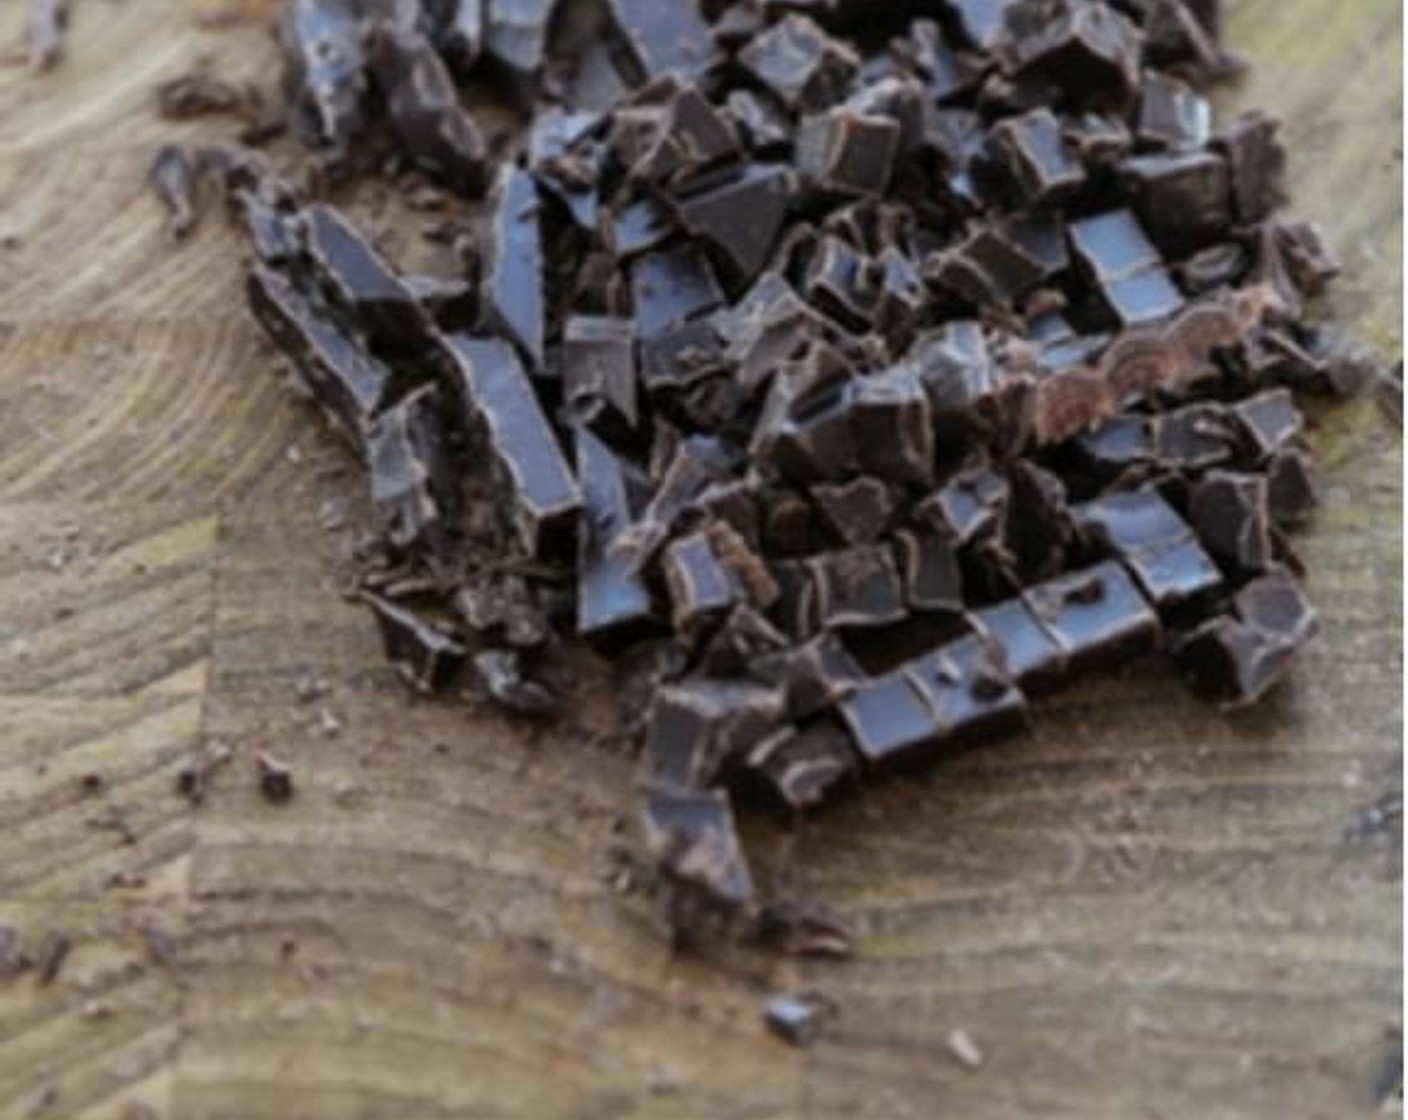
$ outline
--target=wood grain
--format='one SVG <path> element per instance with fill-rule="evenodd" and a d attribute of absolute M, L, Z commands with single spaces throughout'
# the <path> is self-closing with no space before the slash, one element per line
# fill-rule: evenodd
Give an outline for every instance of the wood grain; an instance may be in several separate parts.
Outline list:
<path fill-rule="evenodd" d="M 35 954 L 48 930 L 66 929 L 75 947 L 53 983 L 0 978 L 0 1116 L 224 1120 L 708 1118 L 1327 1120 L 1372 1115 L 1401 1035 L 1401 449 L 1368 400 L 1317 409 L 1315 437 L 1332 501 L 1304 542 L 1325 632 L 1290 683 L 1261 710 L 1228 721 L 1183 694 L 1159 666 L 1069 691 L 1044 704 L 1035 734 L 869 790 L 810 821 L 745 821 L 766 887 L 830 902 L 859 928 L 863 953 L 842 966 L 804 965 L 735 949 L 672 956 L 654 933 L 648 905 L 613 888 L 618 822 L 630 805 L 631 760 L 594 740 L 606 697 L 592 691 L 568 728 L 531 732 L 469 702 L 408 700 L 382 662 L 370 621 L 336 593 L 362 496 L 344 452 L 273 376 L 277 365 L 241 312 L 235 239 L 218 218 L 173 249 L 140 179 L 156 142 L 235 131 L 232 121 L 172 127 L 151 116 L 151 87 L 209 55 L 219 73 L 272 82 L 275 50 L 258 20 L 219 33 L 199 29 L 188 0 L 78 1 L 66 63 L 48 75 L 0 70 L 0 230 L 19 243 L 0 252 L 0 919 Z M 1394 355 L 1401 349 L 1401 12 L 1387 0 L 1245 0 L 1232 6 L 1230 38 L 1255 67 L 1220 108 L 1262 104 L 1287 116 L 1297 212 L 1323 222 L 1347 269 L 1332 305 L 1341 324 Z M 786 1050 L 760 1031 L 760 999 L 778 988 L 814 987 L 839 1000 L 842 1018 L 813 1050 Z M 287 807 L 263 802 L 253 780 L 259 750 L 291 762 L 298 792 Z M 232 753 L 198 808 L 173 791 L 181 766 L 218 748 Z M 985 1061 L 971 1070 L 948 1053 L 957 1028 L 978 1041 Z M 0 5 L 0 40 L 17 37 L 21 4 Z"/>

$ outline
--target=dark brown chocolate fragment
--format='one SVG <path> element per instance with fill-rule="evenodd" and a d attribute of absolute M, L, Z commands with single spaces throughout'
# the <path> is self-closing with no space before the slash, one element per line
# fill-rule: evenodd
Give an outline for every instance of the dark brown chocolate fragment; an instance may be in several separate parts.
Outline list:
<path fill-rule="evenodd" d="M 543 248 L 540 221 L 540 203 L 534 179 L 529 173 L 511 164 L 501 170 L 490 201 L 494 220 L 484 253 L 481 305 L 487 322 L 517 345 L 535 374 L 543 367 L 546 328 L 543 286 Z"/>
<path fill-rule="evenodd" d="M 668 238 L 677 226 L 669 209 L 652 195 L 645 194 L 624 203 L 610 213 L 607 228 L 612 251 L 622 260 L 656 247 Z"/>
<path fill-rule="evenodd" d="M 678 199 L 676 203 L 684 227 L 709 243 L 742 281 L 752 281 L 768 260 L 788 212 L 795 188 L 793 174 L 784 166 L 753 164 L 734 177 Z"/>
<path fill-rule="evenodd" d="M 1266 571 L 1274 561 L 1267 479 L 1263 476 L 1215 469 L 1210 471 L 1193 487 L 1189 501 L 1189 520 L 1203 544 L 1211 553 L 1243 571 Z"/>
<path fill-rule="evenodd" d="M 197 168 L 188 152 L 180 146 L 168 144 L 157 149 L 148 171 L 148 183 L 168 212 L 166 231 L 171 240 L 179 240 L 187 236 L 194 228 L 198 219 L 196 200 L 198 188 Z"/>
<path fill-rule="evenodd" d="M 838 919 L 817 907 L 783 902 L 774 902 L 764 906 L 758 916 L 752 934 L 759 943 L 775 947 L 787 955 L 809 957 L 846 958 L 854 954 L 854 934 Z"/>
<path fill-rule="evenodd" d="M 609 447 L 583 426 L 576 430 L 576 457 L 578 478 L 583 500 L 583 515 L 579 538 L 577 631 L 590 639 L 616 641 L 655 628 L 650 590 L 634 571 L 630 558 L 617 552 L 613 547 L 631 524 L 631 510 L 625 465 Z"/>
<path fill-rule="evenodd" d="M 845 543 L 854 545 L 870 543 L 884 532 L 896 508 L 895 496 L 889 487 L 877 478 L 862 476 L 845 483 L 821 484 L 811 487 L 809 492 L 826 522 Z"/>
<path fill-rule="evenodd" d="M 1069 653 L 1021 596 L 972 612 L 969 618 L 976 632 L 995 646 L 1013 680 L 1025 690 L 1034 691 L 1055 686 L 1065 677 Z"/>
<path fill-rule="evenodd" d="M 749 773 L 762 779 L 780 801 L 792 810 L 803 811 L 817 806 L 840 784 L 855 776 L 858 769 L 857 760 L 846 732 L 832 720 L 822 719 L 800 726 L 789 726 L 757 744 L 747 755 L 746 764 Z"/>
<path fill-rule="evenodd" d="M 1185 470 L 1197 469 L 1227 462 L 1234 456 L 1238 443 L 1237 431 L 1225 409 L 1213 404 L 1195 404 L 1155 417 L 1152 422 L 1157 457 L 1166 464 Z"/>
<path fill-rule="evenodd" d="M 285 85 L 290 100 L 291 119 L 295 132 L 308 145 L 325 150 L 331 159 L 339 162 L 349 157 L 351 146 L 366 128 L 369 83 L 360 18 L 355 6 L 347 0 L 293 0 L 285 6 L 281 31 L 287 62 Z"/>
<path fill-rule="evenodd" d="M 1156 72 L 1145 74 L 1140 93 L 1140 104 L 1136 130 L 1137 137 L 1142 143 L 1173 150 L 1201 148 L 1208 142 L 1211 123 L 1211 108 L 1207 101 L 1183 82 Z"/>
<path fill-rule="evenodd" d="M 1235 242 L 1226 242 L 1210 246 L 1195 253 L 1177 266 L 1177 275 L 1184 290 L 1194 297 L 1238 282 L 1246 276 L 1251 264 L 1251 256 L 1243 246 Z"/>
<path fill-rule="evenodd" d="M 814 584 L 816 618 L 823 627 L 829 628 L 885 626 L 906 616 L 904 588 L 890 545 L 872 544 L 826 553 L 808 559 L 805 564 Z"/>
<path fill-rule="evenodd" d="M 413 392 L 378 416 L 367 437 L 367 463 L 371 485 L 371 497 L 384 538 L 395 548 L 420 554 L 435 563 L 444 559 L 448 551 L 449 520 L 455 509 L 455 485 L 445 439 L 440 391 L 429 384 Z"/>
<path fill-rule="evenodd" d="M 491 455 L 508 521 L 526 551 L 533 556 L 560 554 L 564 542 L 571 539 L 582 496 L 529 380 L 513 348 L 501 340 L 448 336 L 448 348 L 471 430 L 482 433 L 483 444 Z"/>
<path fill-rule="evenodd" d="M 367 600 L 372 607 L 379 627 L 388 659 L 405 682 L 416 691 L 427 694 L 443 691 L 451 684 L 465 661 L 468 651 L 462 641 L 410 609 L 379 596 L 367 595 Z"/>
<path fill-rule="evenodd" d="M 1026 701 L 1009 676 L 999 651 L 984 638 L 967 637 L 943 646 L 883 676 L 869 681 L 840 703 L 840 711 L 863 758 L 874 766 L 904 761 L 961 738 L 996 736 L 1022 727 L 1026 720 Z"/>
<path fill-rule="evenodd" d="M 957 613 L 963 609 L 963 586 L 957 551 L 952 543 L 936 532 L 905 528 L 896 533 L 894 539 L 905 588 L 906 602 L 910 609 L 917 611 Z"/>
<path fill-rule="evenodd" d="M 1240 116 L 1212 141 L 1212 146 L 1226 158 L 1230 171 L 1233 204 L 1237 221 L 1248 224 L 1264 221 L 1284 199 L 1285 153 L 1278 140 L 1279 122 L 1258 110 Z"/>
<path fill-rule="evenodd" d="M 1063 140 L 1060 123 L 1050 109 L 1042 108 L 999 122 L 991 131 L 991 140 L 1009 172 L 1023 203 L 1034 207 L 1055 206 L 1079 190 L 1085 181 L 1085 170 Z"/>
<path fill-rule="evenodd" d="M 1208 621 L 1191 633 L 1175 649 L 1175 658 L 1193 688 L 1220 701 L 1227 708 L 1239 708 L 1255 703 L 1285 677 L 1298 651 L 1318 630 L 1317 617 L 1292 577 L 1284 571 L 1274 571 L 1248 584 L 1234 599 L 1232 613 Z"/>
<path fill-rule="evenodd" d="M 1072 223 L 1068 226 L 1074 256 L 1095 283 L 1102 303 L 1120 325 L 1127 326 L 1164 318 L 1181 308 L 1183 299 L 1171 282 L 1156 250 L 1133 215 L 1128 210 L 1118 210 Z"/>
<path fill-rule="evenodd" d="M 693 676 L 660 688 L 651 704 L 646 733 L 646 753 L 653 779 L 665 780 L 679 787 L 703 789 L 727 778 L 754 745 L 775 733 L 784 720 L 784 696 L 780 688 L 739 680 L 713 679 Z"/>
<path fill-rule="evenodd" d="M 157 112 L 167 120 L 185 120 L 207 115 L 224 113 L 241 114 L 251 110 L 253 87 L 239 87 L 205 70 L 197 70 L 159 84 L 156 89 Z"/>
<path fill-rule="evenodd" d="M 797 645 L 761 654 L 750 662 L 749 671 L 759 679 L 784 689 L 787 717 L 793 720 L 804 720 L 834 705 L 857 686 L 864 679 L 861 669 L 838 639 L 833 634 L 821 634 Z"/>
<path fill-rule="evenodd" d="M 736 60 L 752 77 L 774 93 L 791 109 L 803 111 L 822 111 L 841 98 L 859 66 L 859 59 L 850 47 L 826 34 L 813 20 L 801 14 L 789 14 L 742 49 Z"/>
<path fill-rule="evenodd" d="M 482 49 L 483 53 L 500 65 L 526 90 L 536 80 L 544 64 L 549 23 L 558 0 L 490 0 L 485 10 Z"/>
<path fill-rule="evenodd" d="M 1216 592 L 1222 583 L 1221 573 L 1199 544 L 1191 528 L 1153 487 L 1113 494 L 1078 506 L 1072 511 L 1080 529 L 1100 551 L 1124 562 L 1147 598 L 1161 611 Z"/>
<path fill-rule="evenodd" d="M 525 668 L 523 654 L 516 650 L 489 649 L 476 653 L 471 660 L 480 683 L 490 700 L 509 711 L 519 715 L 540 718 L 557 714 L 561 708 L 561 700 L 547 685 L 530 677 Z"/>
<path fill-rule="evenodd" d="M 1020 0 L 952 0 L 947 6 L 952 10 L 957 19 L 959 28 L 969 44 L 986 52 L 994 52 L 1005 36 L 1007 12 L 1017 6 Z"/>
<path fill-rule="evenodd" d="M 752 878 L 740 846 L 728 797 L 721 791 L 688 789 L 667 781 L 649 781 L 643 787 L 643 828 L 645 848 L 674 887 L 698 894 L 703 901 L 731 913 L 751 909 L 755 897 Z"/>
<path fill-rule="evenodd" d="M 1304 429 L 1304 417 L 1295 404 L 1290 392 L 1285 389 L 1275 389 L 1261 393 L 1237 403 L 1230 410 L 1231 418 L 1239 428 L 1251 457 L 1259 462 L 1266 459 L 1297 439 Z"/>
<path fill-rule="evenodd" d="M 1131 22 L 1104 3 L 1090 3 L 1085 0 L 1051 0 L 1047 3 L 999 5 L 1009 9 L 1006 33 L 1010 37 L 1011 71 L 1019 81 L 1054 86 L 1080 105 L 1096 108 L 1122 108 L 1128 105 L 1138 90 L 1140 41 L 1138 31 Z"/>
<path fill-rule="evenodd" d="M 435 45 L 447 62 L 458 72 L 467 71 L 478 58 L 483 44 L 485 10 L 488 0 L 422 0 L 422 7 L 430 14 L 430 29 Z"/>
<path fill-rule="evenodd" d="M 1280 529 L 1294 528 L 1304 524 L 1322 503 L 1321 483 L 1308 455 L 1302 450 L 1291 448 L 1276 452 L 1266 465 L 1269 509 L 1274 523 Z"/>
<path fill-rule="evenodd" d="M 1111 561 L 1062 576 L 1024 591 L 1021 595 L 1028 607 L 1064 650 L 1069 671 L 1076 672 L 1118 665 L 1158 647 L 1162 637 L 1159 619 L 1123 567 L 1118 562 Z"/>
<path fill-rule="evenodd" d="M 664 4 L 657 0 L 609 0 L 609 7 L 617 33 L 623 41 L 627 60 L 626 69 L 634 84 L 642 84 L 669 74 L 692 79 L 702 74 L 710 62 L 709 28 L 702 18 L 696 0 L 678 0 Z"/>
<path fill-rule="evenodd" d="M 1111 418 L 1094 429 L 1079 436 L 1075 442 L 1075 448 L 1083 464 L 1105 477 L 1154 459 L 1158 451 L 1150 418 L 1142 415 L 1119 415 Z"/>
<path fill-rule="evenodd" d="M 665 548 L 663 563 L 664 573 L 673 606 L 672 621 L 676 630 L 687 633 L 711 618 L 717 620 L 741 600 L 743 591 L 729 569 L 715 553 L 708 532 L 700 531 L 672 542 Z"/>
<path fill-rule="evenodd" d="M 626 319 L 597 316 L 574 316 L 565 323 L 561 359 L 561 370 L 565 400 L 574 413 L 595 428 L 635 428 L 638 420 L 636 359 L 632 323 Z"/>
<path fill-rule="evenodd" d="M 292 768 L 285 762 L 266 752 L 260 752 L 256 757 L 259 791 L 267 801 L 276 804 L 284 804 L 291 800 L 295 792 Z"/>
<path fill-rule="evenodd" d="M 302 384 L 359 451 L 365 446 L 367 432 L 376 414 L 387 402 L 393 380 L 391 371 L 367 352 L 358 341 L 338 326 L 288 280 L 265 266 L 255 265 L 248 274 L 247 289 L 251 310 L 262 328 L 298 371 Z"/>
<path fill-rule="evenodd" d="M 937 434 L 942 441 L 956 443 L 964 437 L 985 430 L 997 407 L 998 379 L 979 322 L 970 320 L 957 320 L 918 337 L 905 359 L 917 372 L 929 397 Z"/>
<path fill-rule="evenodd" d="M 740 154 L 740 141 L 728 118 L 717 110 L 695 86 L 661 83 L 650 88 L 641 96 L 653 95 L 658 88 L 665 101 L 659 107 L 647 101 L 634 119 L 622 111 L 615 116 L 613 138 L 632 179 L 657 185 L 678 184 Z M 635 121 L 627 132 L 620 132 L 623 122 Z"/>
<path fill-rule="evenodd" d="M 312 205 L 303 212 L 307 251 L 319 278 L 335 304 L 345 309 L 372 340 L 396 348 L 412 349 L 426 345 L 432 328 L 424 309 L 393 269 L 340 213 L 328 205 Z"/>
<path fill-rule="evenodd" d="M 891 178 L 900 144 L 900 125 L 886 116 L 861 113 L 845 105 L 803 119 L 796 135 L 795 165 L 807 183 L 821 190 L 835 194 L 878 197 L 883 194 Z"/>
<path fill-rule="evenodd" d="M 1137 156 L 1122 163 L 1120 168 L 1140 219 L 1152 240 L 1163 250 L 1172 255 L 1184 255 L 1225 237 L 1233 223 L 1231 184 L 1227 160 L 1214 152 L 1199 150 Z"/>
<path fill-rule="evenodd" d="M 427 37 L 414 29 L 399 28 L 387 21 L 375 26 L 367 46 L 373 75 L 385 102 L 389 121 L 403 150 L 418 167 L 455 190 L 478 195 L 487 184 L 485 143 L 475 122 L 462 105 L 458 91 L 446 65 Z"/>
<path fill-rule="evenodd" d="M 820 1035 L 827 1021 L 836 1016 L 836 1006 L 823 997 L 813 994 L 797 995 L 777 995 L 767 1001 L 764 1011 L 764 1020 L 770 1030 L 778 1037 L 792 1046 L 807 1046 L 814 1042 Z"/>
<path fill-rule="evenodd" d="M 976 467 L 958 473 L 915 508 L 915 518 L 936 530 L 955 547 L 961 548 L 975 541 L 994 538 L 1001 530 L 1010 498 L 1010 485 L 1005 477 L 988 467 Z"/>
<path fill-rule="evenodd" d="M 723 302 L 723 294 L 713 269 L 698 244 L 686 243 L 675 247 L 647 253 L 632 262 L 630 273 L 635 309 L 636 332 L 641 341 L 648 340 L 665 329 L 712 310 Z"/>
<path fill-rule="evenodd" d="M 792 143 L 792 127 L 785 114 L 763 95 L 753 91 L 740 89 L 729 92 L 725 105 L 743 143 L 755 156 L 768 157 L 781 154 Z"/>

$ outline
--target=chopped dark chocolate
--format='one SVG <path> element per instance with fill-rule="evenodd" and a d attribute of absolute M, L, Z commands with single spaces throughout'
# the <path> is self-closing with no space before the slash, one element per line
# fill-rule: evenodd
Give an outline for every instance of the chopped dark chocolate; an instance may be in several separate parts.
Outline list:
<path fill-rule="evenodd" d="M 368 43 L 369 60 L 391 124 L 402 147 L 418 167 L 457 191 L 478 195 L 486 185 L 486 149 L 477 125 L 463 106 L 448 67 L 426 36 L 413 29 L 399 28 L 387 21 L 375 26 Z"/>
<path fill-rule="evenodd" d="M 1276 452 L 1266 465 L 1269 510 L 1276 526 L 1282 530 L 1303 525 L 1322 502 L 1320 481 L 1308 455 L 1303 451 L 1292 448 Z"/>
<path fill-rule="evenodd" d="M 859 59 L 851 47 L 828 35 L 811 18 L 798 14 L 789 14 L 742 49 L 736 58 L 752 77 L 774 93 L 791 109 L 803 111 L 821 111 L 843 96 L 859 64 Z"/>
<path fill-rule="evenodd" d="M 1105 3 L 1082 0 L 1052 0 L 1046 3 L 995 3 L 1009 12 L 1005 34 L 1011 37 L 1012 72 L 1019 81 L 1046 83 L 1087 108 L 1124 108 L 1138 91 L 1140 42 L 1138 31 L 1132 23 Z"/>
<path fill-rule="evenodd" d="M 635 307 L 635 320 L 638 337 L 647 340 L 669 327 L 718 307 L 723 301 L 723 293 L 710 263 L 697 244 L 688 243 L 648 253 L 632 262 L 630 273 Z"/>
<path fill-rule="evenodd" d="M 797 645 L 765 653 L 752 660 L 748 668 L 754 676 L 784 690 L 787 716 L 793 720 L 803 720 L 833 706 L 862 681 L 864 673 L 834 634 L 821 634 Z"/>
<path fill-rule="evenodd" d="M 1152 240 L 1164 251 L 1174 255 L 1184 255 L 1226 236 L 1233 223 L 1231 185 L 1227 161 L 1212 151 L 1199 150 L 1137 156 L 1122 163 L 1120 168 L 1140 219 Z"/>
<path fill-rule="evenodd" d="M 823 719 L 801 726 L 789 726 L 757 744 L 747 755 L 746 764 L 749 772 L 763 779 L 782 803 L 794 810 L 805 810 L 817 806 L 839 784 L 854 776 L 857 771 L 857 760 L 846 732 L 832 720 Z"/>
<path fill-rule="evenodd" d="M 169 214 L 165 229 L 172 240 L 179 240 L 187 236 L 194 228 L 198 219 L 196 200 L 198 185 L 197 169 L 187 151 L 178 145 L 166 144 L 157 149 L 148 172 L 148 182 Z"/>
<path fill-rule="evenodd" d="M 864 544 L 873 541 L 883 533 L 895 509 L 895 498 L 892 490 L 877 478 L 862 476 L 845 483 L 819 484 L 811 487 L 809 492 L 825 520 L 841 540 L 848 544 Z"/>
<path fill-rule="evenodd" d="M 650 708 L 645 743 L 652 777 L 684 788 L 703 789 L 725 780 L 754 745 L 772 735 L 784 720 L 784 694 L 779 688 L 738 680 L 711 679 L 691 676 L 680 682 L 667 685 L 656 692 Z"/>
<path fill-rule="evenodd" d="M 292 768 L 285 762 L 266 752 L 261 751 L 257 756 L 258 785 L 260 792 L 267 801 L 276 804 L 286 803 L 292 799 L 295 791 Z"/>
<path fill-rule="evenodd" d="M 462 641 L 409 609 L 379 596 L 368 595 L 367 599 L 375 613 L 388 659 L 406 683 L 418 692 L 431 693 L 442 691 L 450 685 L 466 659 L 468 651 Z"/>
<path fill-rule="evenodd" d="M 1216 556 L 1244 571 L 1257 572 L 1266 570 L 1274 560 L 1267 479 L 1263 476 L 1213 468 L 1194 486 L 1189 499 L 1189 520 L 1205 547 Z"/>
<path fill-rule="evenodd" d="M 1074 672 L 1117 665 L 1157 648 L 1162 636 L 1159 619 L 1122 566 L 1112 561 L 1056 578 L 1024 591 L 1022 597 L 1037 619 L 1055 638 L 1065 652 L 1068 668 Z"/>
<path fill-rule="evenodd" d="M 576 430 L 576 464 L 584 508 L 579 538 L 579 557 L 577 631 L 588 638 L 616 640 L 654 627 L 650 590 L 634 571 L 629 557 L 616 551 L 614 547 L 632 523 L 625 465 L 610 448 L 584 426 Z"/>
<path fill-rule="evenodd" d="M 500 478 L 501 500 L 505 503 L 508 520 L 526 551 L 534 557 L 559 553 L 564 539 L 570 540 L 582 497 L 555 436 L 513 347 L 500 340 L 448 335 L 448 345 L 470 429 L 484 432 L 484 442 Z"/>
<path fill-rule="evenodd" d="M 487 322 L 515 343 L 536 374 L 543 366 L 546 330 L 543 285 L 543 248 L 540 221 L 540 203 L 534 179 L 528 172 L 508 163 L 500 172 L 491 201 L 493 223 L 484 254 L 481 304 Z"/>
<path fill-rule="evenodd" d="M 373 505 L 386 540 L 398 550 L 418 550 L 434 563 L 442 562 L 448 551 L 449 520 L 456 507 L 455 482 L 448 459 L 440 393 L 435 385 L 427 385 L 413 392 L 379 415 L 367 435 L 367 455 Z"/>
<path fill-rule="evenodd" d="M 1212 146 L 1226 158 L 1230 171 L 1233 205 L 1238 222 L 1249 224 L 1265 220 L 1284 199 L 1285 153 L 1278 140 L 1279 122 L 1258 110 L 1240 116 L 1212 141 Z"/>
<path fill-rule="evenodd" d="M 767 262 L 787 214 L 794 194 L 794 180 L 791 172 L 783 166 L 755 164 L 746 168 L 735 177 L 678 199 L 676 205 L 685 228 L 708 242 L 742 281 L 751 281 Z"/>
<path fill-rule="evenodd" d="M 1170 280 L 1157 251 L 1129 210 L 1119 210 L 1071 223 L 1069 229 L 1074 254 L 1096 284 L 1098 296 L 1108 311 L 1120 325 L 1127 326 L 1164 318 L 1178 310 L 1184 301 Z"/>
<path fill-rule="evenodd" d="M 1304 417 L 1295 404 L 1290 392 L 1285 389 L 1273 389 L 1241 401 L 1231 408 L 1231 418 L 1239 427 L 1251 456 L 1255 460 L 1264 460 L 1298 438 L 1304 427 Z"/>
<path fill-rule="evenodd" d="M 699 893 L 705 901 L 731 911 L 747 910 L 753 905 L 754 894 L 752 878 L 739 843 L 728 796 L 720 791 L 688 789 L 667 781 L 649 781 L 644 785 L 643 828 L 645 845 L 664 875 L 678 886 Z"/>
<path fill-rule="evenodd" d="M 771 1031 L 784 1041 L 793 1046 L 808 1046 L 818 1038 L 828 1020 L 836 1015 L 835 1005 L 823 997 L 810 993 L 802 996 L 778 995 L 768 1000 L 764 1010 L 764 1020 Z"/>
<path fill-rule="evenodd" d="M 905 617 L 904 589 L 892 550 L 888 545 L 872 544 L 821 554 L 806 560 L 806 566 L 815 586 L 815 607 L 819 623 L 826 628 L 883 626 Z"/>
<path fill-rule="evenodd" d="M 515 714 L 532 717 L 554 716 L 561 708 L 560 698 L 544 684 L 528 676 L 523 665 L 523 656 L 519 651 L 491 649 L 476 653 L 472 659 L 473 667 L 486 694 L 492 701 Z"/>

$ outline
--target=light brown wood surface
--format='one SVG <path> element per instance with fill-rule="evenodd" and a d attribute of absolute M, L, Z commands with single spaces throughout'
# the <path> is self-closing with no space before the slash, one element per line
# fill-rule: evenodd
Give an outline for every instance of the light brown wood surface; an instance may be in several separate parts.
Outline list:
<path fill-rule="evenodd" d="M 234 132 L 233 122 L 164 125 L 151 112 L 151 87 L 211 55 L 220 74 L 272 79 L 276 51 L 262 23 L 201 31 L 196 0 L 76 0 L 67 59 L 51 74 L 0 70 L 0 369 L 0 919 L 34 952 L 49 929 L 65 929 L 75 944 L 57 979 L 0 978 L 0 1116 L 201 1120 L 605 1120 L 617 1118 L 1337 1120 L 1376 1115 L 1401 1031 L 1401 447 L 1369 399 L 1318 409 L 1314 441 L 1327 473 L 1330 503 L 1305 541 L 1324 637 L 1263 709 L 1229 720 L 1193 700 L 1159 667 L 1065 693 L 1043 705 L 1035 733 L 877 787 L 798 826 L 748 822 L 765 885 L 831 903 L 859 929 L 861 954 L 849 964 L 800 964 L 742 950 L 674 957 L 653 933 L 647 906 L 609 883 L 616 819 L 629 808 L 630 760 L 590 740 L 593 710 L 562 731 L 533 732 L 467 704 L 409 701 L 383 663 L 370 619 L 335 594 L 359 497 L 349 461 L 309 408 L 288 396 L 242 307 L 234 237 L 217 214 L 185 245 L 169 246 L 141 178 L 156 142 Z M 1348 271 L 1332 303 L 1341 324 L 1395 357 L 1401 348 L 1401 12 L 1391 0 L 1245 0 L 1232 4 L 1230 41 L 1255 67 L 1223 106 L 1265 105 L 1287 116 L 1296 212 L 1323 222 Z M 795 1052 L 763 1034 L 758 1016 L 765 993 L 799 986 L 827 992 L 843 1014 L 818 1046 Z M 198 809 L 173 792 L 183 762 L 223 746 L 234 752 Z M 277 807 L 257 795 L 254 757 L 263 749 L 294 765 L 297 798 Z M 949 1052 L 953 1030 L 977 1040 L 985 1061 L 968 1069 Z M 0 4 L 0 38 L 16 40 L 23 4 Z M 300 701 L 314 678 L 330 691 Z"/>

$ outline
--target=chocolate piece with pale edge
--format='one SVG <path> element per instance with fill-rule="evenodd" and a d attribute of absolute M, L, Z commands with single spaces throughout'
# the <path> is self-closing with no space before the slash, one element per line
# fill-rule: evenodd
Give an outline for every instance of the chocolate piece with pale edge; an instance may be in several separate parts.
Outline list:
<path fill-rule="evenodd" d="M 408 608 L 379 596 L 368 595 L 367 599 L 373 609 L 389 660 L 409 686 L 422 693 L 440 692 L 450 684 L 464 662 L 468 652 L 462 641 Z"/>
<path fill-rule="evenodd" d="M 1065 653 L 1068 670 L 1078 672 L 1115 665 L 1156 649 L 1163 638 L 1159 619 L 1120 563 L 1110 561 L 1045 582 L 1022 592 L 1022 598 L 1043 627 L 1050 632 Z"/>
<path fill-rule="evenodd" d="M 575 431 L 577 473 L 583 501 L 583 515 L 579 535 L 578 588 L 576 631 L 594 642 L 618 642 L 656 628 L 650 589 L 634 570 L 630 558 L 612 548 L 632 523 L 625 465 L 613 451 L 584 425 Z"/>
<path fill-rule="evenodd" d="M 728 797 L 721 791 L 690 789 L 671 782 L 657 780 L 644 783 L 642 819 L 645 847 L 668 880 L 679 887 L 696 893 L 706 902 L 730 912 L 750 909 L 755 898 L 751 874 L 740 846 Z"/>
<path fill-rule="evenodd" d="M 416 551 L 437 566 L 448 556 L 449 519 L 455 511 L 455 485 L 446 447 L 440 391 L 436 385 L 425 385 L 383 412 L 376 420 L 367 437 L 367 458 L 372 500 L 385 539 L 398 549 Z"/>
<path fill-rule="evenodd" d="M 519 348 L 535 374 L 544 366 L 545 328 L 543 249 L 540 221 L 540 202 L 533 177 L 526 171 L 507 163 L 500 173 L 491 198 L 492 224 L 484 253 L 481 304 L 487 323 L 506 336 Z"/>

